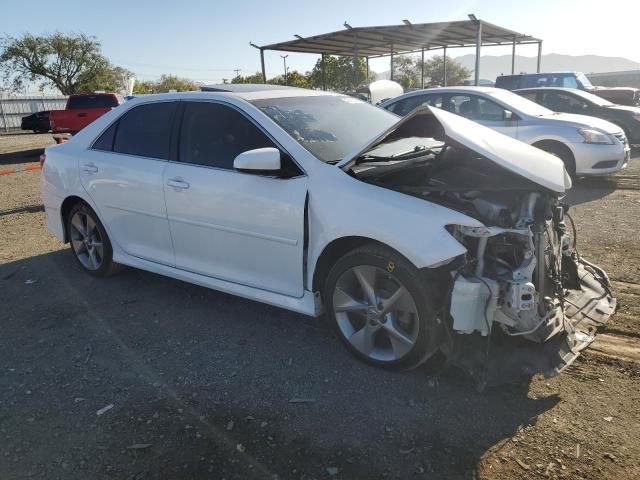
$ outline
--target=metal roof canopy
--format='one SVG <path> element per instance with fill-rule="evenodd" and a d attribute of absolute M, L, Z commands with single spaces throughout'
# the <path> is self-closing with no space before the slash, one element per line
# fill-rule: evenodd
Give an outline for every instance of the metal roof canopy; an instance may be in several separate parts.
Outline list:
<path fill-rule="evenodd" d="M 515 48 L 517 44 L 538 44 L 537 72 L 540 69 L 542 39 L 519 33 L 478 19 L 473 15 L 469 15 L 470 20 L 446 22 L 414 24 L 405 19 L 403 25 L 364 27 L 352 27 L 345 22 L 346 29 L 310 37 L 295 35 L 298 39 L 260 47 L 250 42 L 251 45 L 260 50 L 263 79 L 266 83 L 264 60 L 264 51 L 270 50 L 317 54 L 322 55 L 324 76 L 324 55 L 334 55 L 364 57 L 367 62 L 367 78 L 368 76 L 368 59 L 390 56 L 391 77 L 393 81 L 393 59 L 395 55 L 421 52 L 424 64 L 424 51 L 443 49 L 445 58 L 448 48 L 476 47 L 475 85 L 479 85 L 480 58 L 481 46 L 499 46 L 512 45 L 512 74 L 515 69 Z M 424 72 L 422 72 L 422 86 L 424 89 Z M 445 65 L 444 79 L 446 87 L 446 63 Z"/>

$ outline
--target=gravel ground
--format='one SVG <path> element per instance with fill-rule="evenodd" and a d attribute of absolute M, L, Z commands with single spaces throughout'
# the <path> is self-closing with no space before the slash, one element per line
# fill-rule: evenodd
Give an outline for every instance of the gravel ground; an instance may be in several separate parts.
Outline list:
<path fill-rule="evenodd" d="M 313 319 L 134 269 L 103 281 L 82 273 L 68 249 L 46 231 L 38 190 L 39 171 L 0 176 L 0 384 L 0 478 L 95 479 L 291 478 L 295 479 L 352 478 L 440 478 L 499 479 L 542 478 L 635 479 L 640 477 L 640 365 L 597 343 L 560 377 L 547 380 L 537 377 L 528 384 L 496 388 L 478 394 L 468 378 L 454 370 L 435 371 L 424 368 L 397 374 L 361 365 L 344 350 L 321 319 Z M 640 197 L 640 158 L 635 158 L 630 168 L 615 180 L 581 182 L 570 195 L 579 232 L 578 246 L 582 254 L 603 266 L 612 277 L 621 304 L 606 337 L 632 343 L 640 338 L 640 255 L 636 246 Z M 0 135 L 0 170 L 31 163 L 50 140 L 50 135 Z"/>

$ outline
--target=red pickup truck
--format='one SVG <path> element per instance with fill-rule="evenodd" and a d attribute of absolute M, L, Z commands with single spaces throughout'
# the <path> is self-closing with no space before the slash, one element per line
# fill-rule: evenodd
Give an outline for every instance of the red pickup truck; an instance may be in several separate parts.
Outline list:
<path fill-rule="evenodd" d="M 69 133 L 74 134 L 98 118 L 112 109 L 120 105 L 123 101 L 119 95 L 112 93 L 96 93 L 92 94 L 74 94 L 69 96 L 65 110 L 49 111 L 49 116 L 51 127 L 53 133 Z"/>

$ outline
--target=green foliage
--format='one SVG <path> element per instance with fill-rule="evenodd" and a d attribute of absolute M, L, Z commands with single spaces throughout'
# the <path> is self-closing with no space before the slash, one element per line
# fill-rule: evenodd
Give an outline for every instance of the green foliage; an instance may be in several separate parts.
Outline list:
<path fill-rule="evenodd" d="M 166 93 L 173 90 L 180 92 L 185 91 L 195 91 L 199 90 L 199 86 L 191 80 L 174 76 L 176 75 L 163 74 L 158 81 L 153 81 L 135 82 L 133 93 L 136 94 L 145 94 Z"/>
<path fill-rule="evenodd" d="M 263 84 L 263 78 L 262 73 L 256 72 L 255 74 L 247 76 L 243 76 L 239 75 L 235 77 L 231 80 L 231 83 L 238 84 L 238 83 L 255 84 Z"/>
<path fill-rule="evenodd" d="M 415 56 L 399 56 L 394 59 L 394 80 L 401 84 L 405 89 L 417 88 L 421 87 L 421 76 L 420 59 Z M 427 59 L 424 63 L 424 67 L 425 85 L 444 85 L 444 61 L 443 56 L 438 55 Z M 447 85 L 461 85 L 471 75 L 471 71 L 460 64 L 452 58 L 447 56 L 446 62 L 447 68 Z"/>
<path fill-rule="evenodd" d="M 311 84 L 309 80 L 309 74 L 302 74 L 295 70 L 293 71 L 289 71 L 286 78 L 282 75 L 277 76 L 267 81 L 269 84 L 284 85 L 295 87 L 304 88 L 311 88 Z"/>
<path fill-rule="evenodd" d="M 58 32 L 39 36 L 26 34 L 19 38 L 6 36 L 0 40 L 0 75 L 4 82 L 19 91 L 26 82 L 39 81 L 41 90 L 47 86 L 55 87 L 64 95 L 101 90 L 116 91 L 123 88 L 123 78 L 133 75 L 125 69 L 113 66 L 101 53 L 100 44 L 95 37 L 79 34 L 65 34 Z"/>
<path fill-rule="evenodd" d="M 325 56 L 325 72 L 326 86 L 328 90 L 343 91 L 353 91 L 358 87 L 371 82 L 375 79 L 375 74 L 371 71 L 368 81 L 366 78 L 366 61 L 360 57 L 356 62 L 353 57 L 339 56 Z M 322 78 L 322 60 L 319 58 L 309 76 L 309 80 L 312 88 L 320 89 L 323 85 Z"/>
<path fill-rule="evenodd" d="M 439 55 L 431 58 L 425 61 L 424 72 L 425 70 L 425 78 L 429 78 L 431 85 L 444 85 L 444 63 L 443 56 Z M 470 77 L 472 72 L 450 57 L 446 56 L 447 76 L 447 85 L 451 86 L 462 85 L 464 81 Z"/>

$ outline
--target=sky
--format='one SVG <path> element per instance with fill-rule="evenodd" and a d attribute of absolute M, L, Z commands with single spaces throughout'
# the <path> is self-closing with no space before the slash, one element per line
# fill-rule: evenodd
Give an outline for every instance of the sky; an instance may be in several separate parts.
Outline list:
<path fill-rule="evenodd" d="M 509 0 L 449 0 L 445 1 L 423 0 L 370 0 L 366 1 L 318 0 L 313 2 L 282 0 L 263 1 L 257 0 L 215 1 L 187 0 L 176 1 L 114 0 L 108 2 L 65 0 L 64 5 L 52 6 L 51 1 L 31 0 L 27 3 L 10 0 L 0 0 L 0 35 L 18 36 L 24 33 L 40 34 L 54 31 L 84 33 L 97 37 L 102 44 L 102 51 L 113 63 L 131 69 L 140 80 L 157 79 L 162 73 L 175 74 L 208 83 L 217 83 L 235 76 L 235 68 L 244 76 L 260 70 L 259 52 L 249 45 L 250 41 L 262 45 L 294 39 L 293 34 L 308 36 L 342 29 L 345 21 L 354 26 L 401 24 L 404 18 L 416 23 L 466 19 L 469 12 L 488 22 L 543 39 L 543 53 L 557 53 L 573 55 L 591 54 L 623 57 L 640 62 L 638 27 L 640 16 L 640 0 Z M 318 59 L 316 55 L 291 53 L 287 59 L 290 69 L 309 71 Z M 267 78 L 283 72 L 282 52 L 265 52 Z M 510 47 L 483 48 L 483 55 L 510 54 Z M 370 62 L 373 71 L 388 70 L 388 58 Z M 527 56 L 536 56 L 537 46 L 521 46 L 516 53 Z M 472 53 L 466 49 L 457 49 L 454 55 Z"/>

